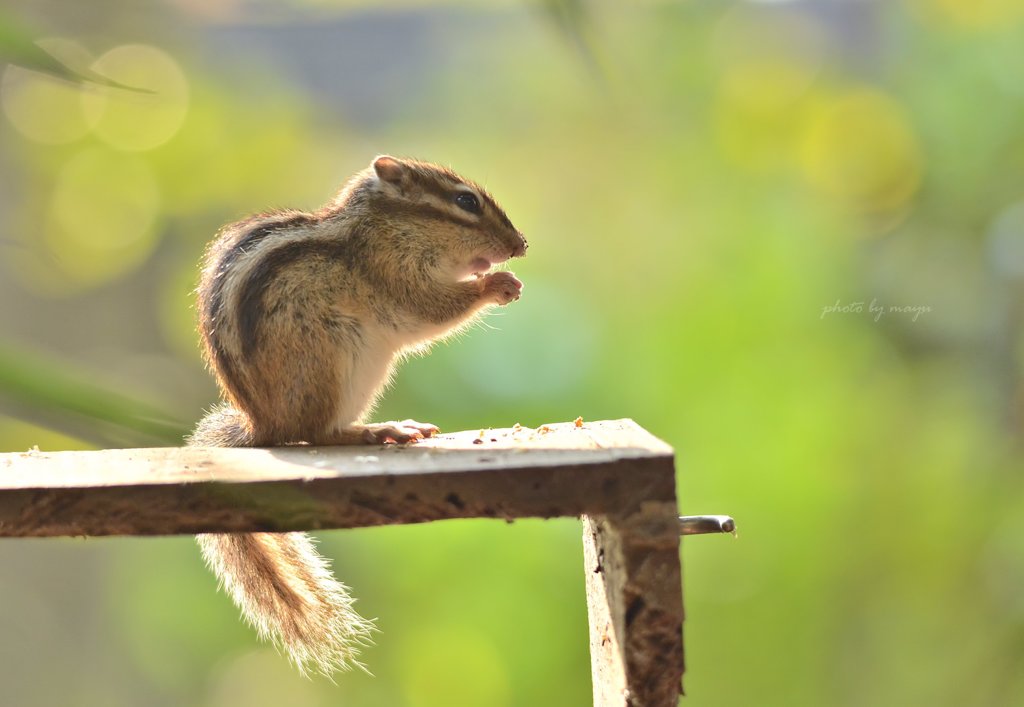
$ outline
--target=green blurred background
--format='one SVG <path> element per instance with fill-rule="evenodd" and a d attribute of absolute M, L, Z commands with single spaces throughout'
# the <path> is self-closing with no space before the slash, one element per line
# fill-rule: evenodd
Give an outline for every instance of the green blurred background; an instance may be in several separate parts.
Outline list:
<path fill-rule="evenodd" d="M 217 394 L 199 359 L 190 297 L 202 248 L 222 223 L 274 206 L 317 207 L 349 175 L 382 151 L 443 162 L 487 185 L 531 241 L 529 257 L 515 264 L 526 295 L 473 332 L 405 365 L 376 416 L 429 419 L 447 430 L 631 416 L 677 448 L 682 511 L 734 514 L 741 536 L 688 539 L 684 549 L 688 705 L 1024 705 L 1024 4 L 1017 0 L 584 2 L 406 3 L 382 9 L 368 3 L 226 0 L 100 1 L 6 0 L 0 15 L 0 395 L 0 451 L 176 444 Z M 576 521 L 461 522 L 322 533 L 322 547 L 382 630 L 364 658 L 374 673 L 305 681 L 239 622 L 188 538 L 0 541 L 0 705 L 409 705 L 584 705 L 590 698 L 582 561 Z M 102 77 L 146 90 L 107 88 Z"/>

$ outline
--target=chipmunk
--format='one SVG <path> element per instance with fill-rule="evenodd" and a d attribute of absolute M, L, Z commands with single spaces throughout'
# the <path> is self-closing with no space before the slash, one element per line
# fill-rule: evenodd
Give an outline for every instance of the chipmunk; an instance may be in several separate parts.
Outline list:
<path fill-rule="evenodd" d="M 373 424 L 362 422 L 391 377 L 398 358 L 463 328 L 490 305 L 505 305 L 520 298 L 523 284 L 509 271 L 489 272 L 491 266 L 525 254 L 528 243 L 485 189 L 445 168 L 424 162 L 381 156 L 349 180 L 334 199 L 315 212 L 281 211 L 258 215 L 224 227 L 208 247 L 197 292 L 199 324 L 205 357 L 226 400 L 202 419 L 187 443 L 193 446 L 250 446 L 408 443 L 438 433 L 437 426 L 410 421 Z M 291 533 L 200 534 L 197 538 L 206 562 L 259 635 L 280 645 L 303 673 L 312 669 L 326 674 L 355 665 L 357 648 L 366 642 L 373 625 L 354 612 L 347 588 L 333 577 L 326 560 L 317 553 L 308 534 Z"/>

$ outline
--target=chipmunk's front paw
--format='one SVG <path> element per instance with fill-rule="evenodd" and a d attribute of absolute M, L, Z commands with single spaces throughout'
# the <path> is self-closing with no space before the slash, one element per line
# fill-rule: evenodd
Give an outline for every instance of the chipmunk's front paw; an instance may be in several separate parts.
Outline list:
<path fill-rule="evenodd" d="M 403 444 L 413 442 L 419 439 L 431 437 L 440 431 L 437 426 L 427 423 L 420 423 L 414 420 L 409 419 L 401 422 L 390 422 L 365 426 L 362 434 L 364 442 L 371 444 L 385 444 L 392 443 Z"/>
<path fill-rule="evenodd" d="M 500 271 L 485 275 L 481 278 L 482 290 L 482 296 L 500 305 L 505 305 L 520 298 L 524 284 L 510 272 Z"/>

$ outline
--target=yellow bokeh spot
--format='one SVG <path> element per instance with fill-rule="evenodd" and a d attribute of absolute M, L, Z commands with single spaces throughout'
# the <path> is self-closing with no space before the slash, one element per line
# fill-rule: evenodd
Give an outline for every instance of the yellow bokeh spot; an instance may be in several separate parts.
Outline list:
<path fill-rule="evenodd" d="M 100 148 L 90 148 L 69 160 L 63 167 L 57 178 L 45 227 L 45 243 L 54 263 L 63 274 L 80 284 L 93 284 L 111 279 L 135 267 L 149 255 L 156 243 L 154 227 L 160 201 L 159 188 L 150 167 L 141 159 Z"/>
<path fill-rule="evenodd" d="M 0 101 L 3 111 L 11 125 L 23 135 L 34 141 L 47 144 L 66 144 L 82 138 L 88 133 L 89 128 L 80 105 L 82 89 L 74 83 L 9 64 L 4 71 L 0 84 Z"/>
<path fill-rule="evenodd" d="M 786 168 L 793 164 L 794 143 L 798 136 L 797 115 L 821 70 L 823 41 L 821 29 L 811 21 L 789 15 L 767 16 L 755 8 L 739 7 L 727 14 L 719 24 L 714 37 L 713 50 L 721 77 L 717 92 L 714 117 L 716 138 L 724 154 L 736 165 L 753 171 Z"/>
<path fill-rule="evenodd" d="M 922 170 L 922 157 L 916 136 L 900 105 L 886 94 L 870 88 L 858 88 L 819 101 L 810 109 L 801 140 L 799 153 L 802 169 L 809 182 L 826 194 L 847 206 L 874 212 L 885 212 L 895 210 L 909 200 L 919 186 Z"/>
<path fill-rule="evenodd" d="M 735 65 L 727 69 L 722 79 L 722 90 L 725 97 L 734 104 L 753 114 L 774 114 L 788 108 L 806 92 L 818 72 L 816 68 L 782 56 L 769 56 L 758 60 Z"/>
<path fill-rule="evenodd" d="M 97 73 L 127 86 L 142 89 L 138 92 L 116 89 L 89 92 L 82 95 L 82 105 L 96 135 L 106 143 L 118 149 L 132 151 L 148 150 L 162 145 L 173 137 L 181 127 L 188 109 L 189 88 L 187 79 L 176 61 L 166 53 L 152 46 L 136 44 L 118 46 L 99 57 L 91 67 Z"/>
<path fill-rule="evenodd" d="M 1020 0 L 910 0 L 912 6 L 920 16 L 933 22 L 964 29 L 975 30 L 996 29 L 1024 19 L 1024 2 Z"/>
<path fill-rule="evenodd" d="M 727 68 L 724 73 L 715 113 L 716 137 L 724 153 L 737 165 L 753 170 L 778 168 L 792 163 L 793 143 L 798 134 L 796 119 L 798 102 L 805 96 L 817 72 L 782 57 L 773 57 L 764 61 L 739 64 Z"/>

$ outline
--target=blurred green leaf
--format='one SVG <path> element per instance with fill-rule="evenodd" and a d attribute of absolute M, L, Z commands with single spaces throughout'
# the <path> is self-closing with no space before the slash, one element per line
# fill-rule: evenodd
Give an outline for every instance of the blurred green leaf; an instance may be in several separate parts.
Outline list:
<path fill-rule="evenodd" d="M 589 33 L 590 11 L 587 0 L 541 0 L 541 10 L 557 28 L 595 78 L 603 83 L 607 82 L 607 75 L 598 59 L 597 48 Z"/>
<path fill-rule="evenodd" d="M 104 76 L 86 67 L 71 67 L 38 45 L 34 39 L 35 33 L 20 25 L 10 14 L 0 10 L 0 62 L 5 62 L 75 83 L 87 83 L 139 93 L 150 94 L 155 93 L 148 89 L 127 85 Z"/>
<path fill-rule="evenodd" d="M 13 404 L 19 417 L 28 417 L 49 427 L 107 446 L 114 442 L 133 445 L 152 444 L 180 445 L 187 426 L 168 417 L 165 407 L 137 400 L 86 381 L 86 374 L 70 371 L 64 363 L 44 360 L 37 355 L 0 348 L 0 400 Z"/>

